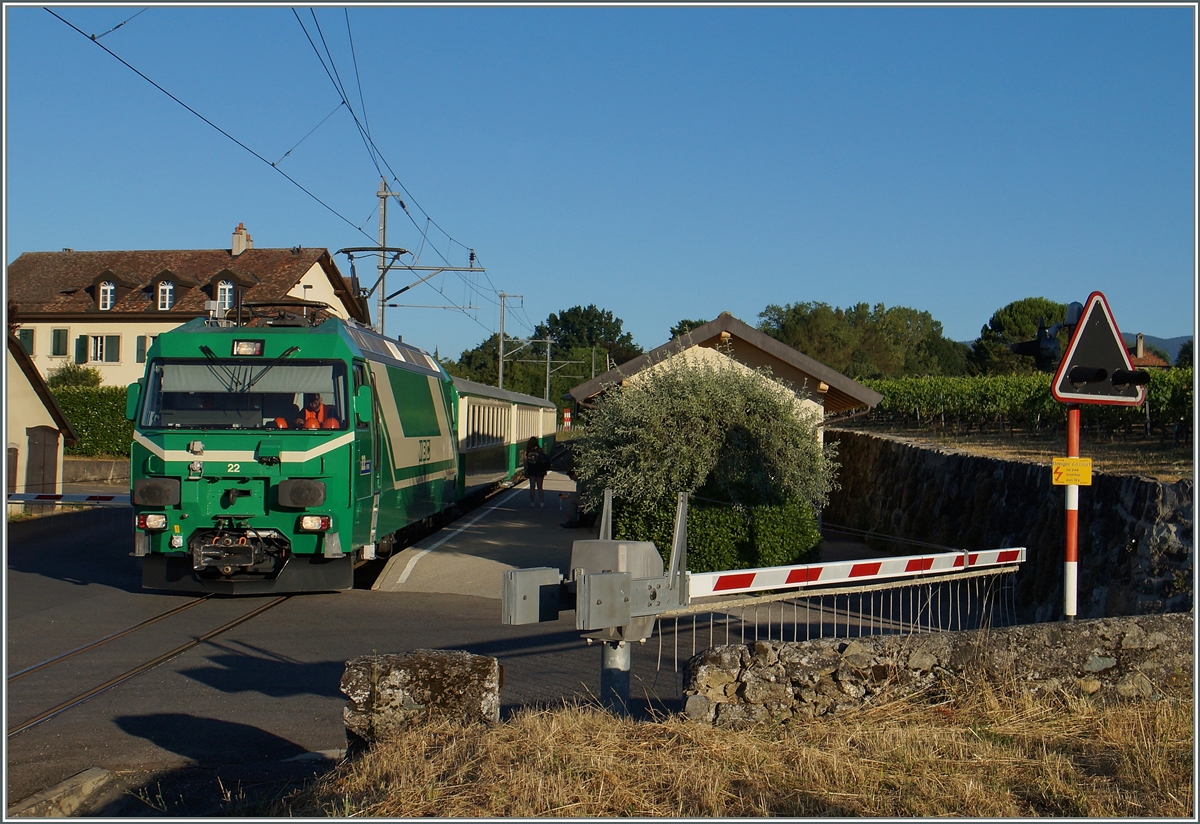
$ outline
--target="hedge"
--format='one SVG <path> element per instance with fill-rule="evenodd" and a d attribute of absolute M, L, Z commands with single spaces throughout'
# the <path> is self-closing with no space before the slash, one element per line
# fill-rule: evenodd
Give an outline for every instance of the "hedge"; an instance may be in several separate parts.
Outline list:
<path fill-rule="evenodd" d="M 805 562 L 815 557 L 820 535 L 812 508 L 805 502 L 789 502 L 782 504 L 744 507 L 719 504 L 693 499 L 689 502 L 687 526 L 687 566 L 690 571 L 705 572 L 790 565 Z M 664 564 L 668 562 L 673 539 L 675 508 L 637 508 L 627 505 L 614 504 L 613 534 L 616 540 L 651 540 L 663 556 Z"/>
<path fill-rule="evenodd" d="M 125 418 L 126 387 L 102 386 L 98 387 L 63 387 L 52 390 L 52 394 L 76 433 L 77 442 L 64 450 L 67 455 L 94 457 L 127 457 L 130 452 L 134 423 Z"/>

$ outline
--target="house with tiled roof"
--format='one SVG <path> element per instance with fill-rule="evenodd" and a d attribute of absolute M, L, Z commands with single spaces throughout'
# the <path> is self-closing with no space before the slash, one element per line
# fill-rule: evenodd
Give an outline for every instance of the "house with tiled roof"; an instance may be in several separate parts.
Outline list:
<path fill-rule="evenodd" d="M 603 393 L 609 389 L 638 379 L 638 375 L 672 358 L 681 357 L 718 363 L 732 363 L 747 370 L 768 369 L 773 378 L 784 383 L 797 395 L 801 406 L 813 409 L 824 419 L 867 411 L 882 401 L 880 394 L 734 317 L 723 311 L 715 320 L 695 328 L 665 344 L 571 389 L 568 394 L 577 410 L 593 407 Z"/>
<path fill-rule="evenodd" d="M 1136 336 L 1134 344 L 1126 347 L 1132 367 L 1136 370 L 1151 369 L 1162 369 L 1169 368 L 1171 364 L 1150 350 L 1145 347 L 1144 334 L 1139 332 Z"/>
<path fill-rule="evenodd" d="M 17 325 L 16 336 L 43 376 L 70 362 L 98 368 L 106 385 L 126 385 L 141 377 L 149 344 L 159 334 L 200 316 L 234 317 L 244 306 L 290 302 L 300 307 L 369 325 L 369 311 L 355 284 L 342 276 L 326 248 L 254 248 L 248 231 L 239 223 L 228 249 L 187 250 L 26 252 L 8 266 L 6 284 L 10 326 Z"/>

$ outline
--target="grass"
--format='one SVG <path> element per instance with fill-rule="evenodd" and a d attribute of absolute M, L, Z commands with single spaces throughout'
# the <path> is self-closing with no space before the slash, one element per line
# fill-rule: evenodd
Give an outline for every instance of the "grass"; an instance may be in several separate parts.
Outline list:
<path fill-rule="evenodd" d="M 873 434 L 888 435 L 927 445 L 949 448 L 994 458 L 1039 463 L 1049 466 L 1053 458 L 1066 456 L 1065 432 L 1045 429 L 1039 432 L 1008 429 L 969 433 L 886 424 L 849 422 L 835 427 Z M 1195 455 L 1192 443 L 1176 445 L 1157 436 L 1147 437 L 1134 434 L 1101 435 L 1088 431 L 1081 434 L 1080 455 L 1092 459 L 1094 472 L 1116 475 L 1142 476 L 1165 482 L 1194 479 Z M 827 438 L 834 439 L 835 433 L 829 432 Z"/>
<path fill-rule="evenodd" d="M 1147 703 L 1094 704 L 1086 698 L 1028 696 L 1002 685 L 960 684 L 938 694 L 903 698 L 816 722 L 735 730 L 713 728 L 675 716 L 644 723 L 612 717 L 593 707 L 574 705 L 552 710 L 524 710 L 490 729 L 431 719 L 380 745 L 263 812 L 291 816 L 508 817 L 972 816 L 1193 817 L 1193 702 L 1190 696 Z"/>

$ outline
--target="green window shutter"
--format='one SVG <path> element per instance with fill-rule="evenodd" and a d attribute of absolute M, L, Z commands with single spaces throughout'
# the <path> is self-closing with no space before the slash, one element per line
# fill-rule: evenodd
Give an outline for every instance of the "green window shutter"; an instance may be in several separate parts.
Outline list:
<path fill-rule="evenodd" d="M 65 329 L 52 329 L 52 350 L 51 354 L 54 356 L 66 356 L 68 352 L 68 331 Z"/>
<path fill-rule="evenodd" d="M 137 336 L 136 341 L 136 363 L 144 363 L 146 359 L 147 341 L 147 336 Z"/>
<path fill-rule="evenodd" d="M 81 335 L 76 338 L 75 353 L 75 363 L 80 364 L 84 364 L 88 362 L 89 346 L 89 338 L 85 335 Z"/>
<path fill-rule="evenodd" d="M 105 336 L 104 349 L 104 362 L 120 362 L 120 335 L 114 335 L 112 336 Z"/>
<path fill-rule="evenodd" d="M 20 328 L 17 333 L 18 339 L 26 353 L 31 356 L 34 354 L 34 330 L 30 328 Z"/>

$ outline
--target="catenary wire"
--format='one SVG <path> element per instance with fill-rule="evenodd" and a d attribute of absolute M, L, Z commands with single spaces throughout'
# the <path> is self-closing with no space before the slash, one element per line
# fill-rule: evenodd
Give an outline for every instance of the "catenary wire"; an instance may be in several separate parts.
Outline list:
<path fill-rule="evenodd" d="M 291 148 L 277 161 L 270 165 L 276 166 L 290 155 L 292 151 L 302 143 L 341 108 L 345 104 L 343 100 L 316 126 Z"/>
<path fill-rule="evenodd" d="M 208 125 L 281 175 L 287 180 L 335 216 L 370 239 L 370 235 L 357 227 L 347 218 L 285 172 L 277 167 L 260 154 L 201 114 L 108 48 L 47 7 L 47 12 L 92 42 L 126 67 Z"/>
<path fill-rule="evenodd" d="M 122 27 L 143 13 L 148 10 L 148 8 L 144 8 L 139 11 L 129 18 L 113 27 L 107 31 L 99 35 L 90 35 L 90 39 L 95 41 L 113 32 Z"/>
<path fill-rule="evenodd" d="M 348 39 L 350 44 L 351 54 L 355 72 L 355 76 L 360 98 L 360 105 L 363 116 L 364 125 L 369 136 L 370 133 L 369 124 L 369 120 L 367 116 L 365 100 L 363 93 L 361 78 L 357 62 L 356 50 L 354 44 L 347 7 L 344 10 Z"/>
<path fill-rule="evenodd" d="M 294 14 L 335 89 L 345 104 L 353 119 L 375 166 L 381 177 L 385 177 L 379 166 L 380 160 L 386 166 L 394 181 L 426 218 L 426 228 L 422 229 L 402 199 L 395 197 L 402 209 L 422 238 L 422 251 L 428 239 L 428 225 L 434 225 L 450 242 L 466 250 L 470 248 L 453 237 L 431 218 L 400 180 L 370 136 L 369 132 L 361 122 L 346 98 L 345 90 L 314 12 L 310 8 L 315 26 L 329 57 L 329 66 L 326 66 L 325 61 L 303 22 L 294 8 Z M 452 265 L 449 259 L 430 241 L 429 246 L 446 265 Z M 482 295 L 477 285 L 469 283 L 460 273 L 455 273 L 474 291 Z M 453 299 L 446 295 L 444 291 L 430 284 L 432 288 L 453 304 Z M 471 317 L 467 309 L 459 306 L 459 310 Z M 489 285 L 496 291 L 489 277 Z"/>

